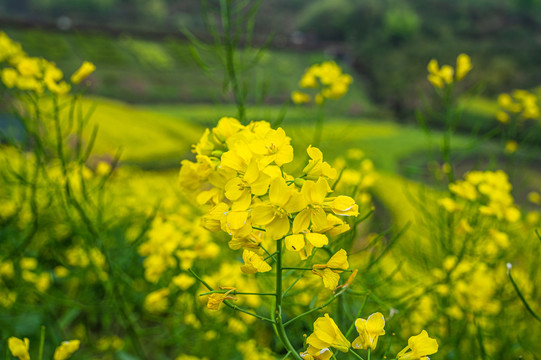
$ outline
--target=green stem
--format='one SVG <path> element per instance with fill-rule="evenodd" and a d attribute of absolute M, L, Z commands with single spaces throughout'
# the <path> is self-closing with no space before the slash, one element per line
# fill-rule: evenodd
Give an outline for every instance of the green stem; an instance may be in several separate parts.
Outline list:
<path fill-rule="evenodd" d="M 508 271 L 507 273 L 510 280 L 517 294 L 528 311 L 535 319 L 541 322 L 541 317 L 535 313 L 528 303 L 520 290 L 517 285 L 511 274 L 511 264 L 508 264 Z"/>
<path fill-rule="evenodd" d="M 273 323 L 274 324 L 273 320 L 249 311 L 239 307 L 233 304 L 226 300 L 224 300 L 223 303 L 230 308 L 234 310 L 242 312 L 262 320 Z M 215 290 L 206 282 L 201 278 L 200 278 L 191 268 L 187 270 L 200 282 L 209 290 L 210 290 L 211 292 Z"/>
<path fill-rule="evenodd" d="M 371 358 L 371 350 L 370 346 L 367 350 L 367 359 L 370 360 Z"/>
<path fill-rule="evenodd" d="M 43 358 L 43 354 L 45 338 L 45 326 L 41 326 L 40 343 L 39 347 L 38 360 L 42 360 Z"/>
<path fill-rule="evenodd" d="M 283 239 L 279 239 L 276 243 L 277 249 L 278 254 L 276 264 L 276 297 L 274 313 L 274 327 L 281 341 L 283 346 L 298 360 L 302 360 L 302 359 L 290 342 L 287 336 L 285 329 L 285 324 L 282 323 L 282 295 L 283 297 L 282 288 L 282 255 Z"/>
<path fill-rule="evenodd" d="M 282 267 L 283 270 L 297 270 L 310 271 L 314 269 L 312 268 L 294 267 Z M 327 269 L 333 270 L 335 271 L 352 272 L 355 270 L 351 269 L 333 268 L 328 268 L 327 266 Z"/>
<path fill-rule="evenodd" d="M 292 319 L 291 319 L 284 324 L 284 328 L 285 327 L 295 321 L 303 317 L 319 310 L 327 306 L 331 303 L 336 299 L 338 298 L 338 296 L 334 296 L 329 299 L 323 304 L 319 306 L 297 316 Z"/>
<path fill-rule="evenodd" d="M 275 263 L 277 262 L 276 258 L 273 256 L 278 253 L 277 251 L 272 254 L 261 244 L 259 244 L 260 248 L 264 250 L 264 251 L 268 256 L 265 260 L 269 257 L 272 258 Z"/>
<path fill-rule="evenodd" d="M 355 357 L 359 359 L 364 360 L 364 358 L 355 352 L 351 349 L 350 348 L 350 353 L 354 355 Z"/>
<path fill-rule="evenodd" d="M 230 290 L 215 290 L 207 292 L 200 294 L 199 295 L 199 296 L 203 296 L 208 295 L 215 293 L 228 293 L 235 295 L 252 295 L 271 296 L 275 296 L 275 293 L 269 293 L 249 292 L 240 292 L 234 291 L 230 292 Z"/>
<path fill-rule="evenodd" d="M 366 303 L 368 298 L 368 294 L 366 294 L 366 296 L 360 308 L 359 309 L 355 318 L 357 319 L 360 318 L 361 315 Z M 355 327 L 355 322 L 353 322 L 349 328 L 345 335 L 346 338 L 349 337 Z"/>

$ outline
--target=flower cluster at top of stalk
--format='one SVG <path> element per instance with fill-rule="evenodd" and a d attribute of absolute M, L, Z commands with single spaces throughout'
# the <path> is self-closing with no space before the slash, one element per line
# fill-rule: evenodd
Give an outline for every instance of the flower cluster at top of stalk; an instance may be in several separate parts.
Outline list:
<path fill-rule="evenodd" d="M 467 54 L 461 54 L 457 56 L 456 65 L 456 71 L 451 65 L 444 65 L 440 68 L 437 60 L 432 58 L 427 67 L 429 73 L 428 75 L 428 79 L 433 86 L 437 88 L 443 88 L 443 87 L 460 81 L 469 73 L 472 68 L 471 59 Z"/>
<path fill-rule="evenodd" d="M 350 84 L 352 83 L 353 79 L 350 75 L 343 73 L 341 68 L 333 61 L 327 61 L 320 64 L 315 64 L 306 70 L 299 83 L 299 86 L 304 89 L 315 89 L 318 91 L 314 96 L 315 103 L 319 105 L 324 103 L 325 99 L 338 99 L 344 96 L 347 92 Z M 308 103 L 312 101 L 311 95 L 298 91 L 294 91 L 291 95 L 292 101 L 297 104 Z"/>
<path fill-rule="evenodd" d="M 23 50 L 19 43 L 9 38 L 4 32 L 0 32 L 0 75 L 2 83 L 8 88 L 15 88 L 22 91 L 29 91 L 40 95 L 46 90 L 57 95 L 64 95 L 70 92 L 71 85 L 63 80 L 63 72 L 53 63 L 43 58 L 28 56 Z M 95 70 L 95 66 L 91 63 L 85 61 L 79 69 L 70 78 L 72 84 L 78 84 L 86 78 Z"/>
<path fill-rule="evenodd" d="M 8 340 L 8 347 L 12 355 L 20 360 L 30 360 L 31 358 L 29 353 L 29 349 L 30 345 L 28 338 L 24 338 L 24 340 L 14 337 L 10 337 Z M 64 360 L 70 358 L 73 353 L 79 349 L 80 341 L 78 340 L 72 340 L 68 341 L 65 341 L 59 346 L 56 349 L 53 356 L 53 360 Z"/>
<path fill-rule="evenodd" d="M 509 182 L 507 174 L 500 170 L 498 171 L 473 171 L 466 174 L 464 180 L 460 180 L 449 185 L 449 190 L 457 197 L 468 203 L 478 205 L 478 212 L 483 215 L 496 217 L 499 220 L 505 220 L 512 223 L 518 221 L 521 215 L 519 210 L 515 204 L 511 194 L 512 186 Z M 449 197 L 439 199 L 439 203 L 449 212 L 461 211 L 465 205 Z"/>
<path fill-rule="evenodd" d="M 202 218 L 202 225 L 210 231 L 223 231 L 232 236 L 228 246 L 233 249 L 244 249 L 243 258 L 245 265 L 240 269 L 245 273 L 268 272 L 272 268 L 261 255 L 262 243 L 283 238 L 287 249 L 298 254 L 301 259 L 307 259 L 315 248 L 320 248 L 329 243 L 328 236 L 334 236 L 349 230 L 349 226 L 341 217 L 358 215 L 358 206 L 351 197 L 340 195 L 334 196 L 332 188 L 333 182 L 337 177 L 337 171 L 324 161 L 322 151 L 310 145 L 307 150 L 309 158 L 308 163 L 297 178 L 285 172 L 284 165 L 293 161 L 293 148 L 283 129 L 272 129 L 267 121 L 257 121 L 243 127 L 235 118 L 221 118 L 214 130 L 207 129 L 199 142 L 193 150 L 196 155 L 196 162 L 184 160 L 180 172 L 180 183 L 184 189 L 196 195 L 197 202 L 201 205 L 209 205 L 210 209 Z M 324 279 L 326 288 L 334 289 L 338 284 L 339 272 L 348 266 L 345 251 L 341 250 L 326 265 L 318 265 L 313 271 Z"/>
<path fill-rule="evenodd" d="M 535 119 L 540 117 L 540 110 L 537 96 L 525 90 L 518 89 L 513 91 L 511 94 L 503 93 L 498 96 L 498 104 L 500 108 L 496 115 L 497 120 L 504 124 L 510 123 L 511 116 L 515 114 L 519 120 L 524 121 L 530 119 Z"/>
<path fill-rule="evenodd" d="M 385 335 L 385 320 L 382 314 L 378 312 L 371 315 L 366 319 L 358 318 L 355 322 L 355 326 L 359 336 L 352 343 L 346 338 L 332 318 L 327 314 L 317 319 L 314 323 L 314 332 L 306 339 L 307 347 L 306 351 L 299 354 L 305 360 L 328 360 L 335 357 L 331 348 L 344 352 L 348 352 L 350 348 L 371 351 L 376 349 L 379 336 Z M 428 355 L 436 353 L 438 349 L 438 344 L 436 340 L 428 336 L 427 332 L 424 329 L 420 334 L 409 338 L 407 346 L 397 354 L 396 359 L 409 360 L 426 360 Z"/>

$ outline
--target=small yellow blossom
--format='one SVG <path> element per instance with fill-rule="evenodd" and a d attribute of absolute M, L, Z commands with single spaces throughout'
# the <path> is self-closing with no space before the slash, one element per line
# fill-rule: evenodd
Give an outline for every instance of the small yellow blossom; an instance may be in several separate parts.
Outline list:
<path fill-rule="evenodd" d="M 211 310 L 218 310 L 222 302 L 226 300 L 237 300 L 237 299 L 236 295 L 231 295 L 229 294 L 235 291 L 235 289 L 231 289 L 225 293 L 214 293 L 210 294 L 208 299 L 207 308 Z"/>
<path fill-rule="evenodd" d="M 29 349 L 29 340 L 28 338 L 24 338 L 24 340 L 19 339 L 15 337 L 10 337 L 8 340 L 8 346 L 12 356 L 16 357 L 20 360 L 30 360 Z"/>
<path fill-rule="evenodd" d="M 266 262 L 264 260 L 261 256 L 252 251 L 245 249 L 243 253 L 243 260 L 245 265 L 241 266 L 241 271 L 247 274 L 251 274 L 259 272 L 267 272 L 272 269 L 270 265 Z"/>
<path fill-rule="evenodd" d="M 80 341 L 78 340 L 72 340 L 68 341 L 64 341 L 55 351 L 54 356 L 54 360 L 64 360 L 69 358 L 74 352 L 78 350 L 80 345 Z"/>
<path fill-rule="evenodd" d="M 314 323 L 314 331 L 307 339 L 306 343 L 317 349 L 325 349 L 331 347 L 333 347 L 342 352 L 348 352 L 351 344 L 345 337 L 340 330 L 332 318 L 331 319 L 327 313 L 323 317 L 319 317 Z"/>
<path fill-rule="evenodd" d="M 381 313 L 378 312 L 371 315 L 366 319 L 359 318 L 355 321 L 355 325 L 359 335 L 353 342 L 352 347 L 358 349 L 376 349 L 378 337 L 385 334 L 385 330 L 383 329 L 385 325 L 385 319 Z"/>
<path fill-rule="evenodd" d="M 96 68 L 94 64 L 90 62 L 86 61 L 84 61 L 80 68 L 71 76 L 71 82 L 74 84 L 78 84 L 88 77 L 91 73 L 95 71 Z"/>
<path fill-rule="evenodd" d="M 421 330 L 423 331 L 418 335 L 410 337 L 408 341 L 408 345 L 401 351 L 396 356 L 397 360 L 414 360 L 425 359 L 429 355 L 436 353 L 438 349 L 438 344 L 436 340 L 432 338 L 430 338 L 425 330 Z"/>
<path fill-rule="evenodd" d="M 299 91 L 293 91 L 291 95 L 291 96 L 293 103 L 298 104 L 309 103 L 311 98 L 310 97 L 309 95 Z"/>
<path fill-rule="evenodd" d="M 333 255 L 325 265 L 313 265 L 313 273 L 321 277 L 324 283 L 324 285 L 327 289 L 334 290 L 338 285 L 340 277 L 340 273 L 349 268 L 349 264 L 347 260 L 347 252 L 343 249 L 341 249 Z"/>

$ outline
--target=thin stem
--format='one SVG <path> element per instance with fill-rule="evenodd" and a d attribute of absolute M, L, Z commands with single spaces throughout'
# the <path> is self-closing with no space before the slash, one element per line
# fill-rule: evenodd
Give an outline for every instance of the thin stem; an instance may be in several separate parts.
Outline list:
<path fill-rule="evenodd" d="M 264 260 L 270 259 L 268 258 L 273 258 L 273 260 L 274 260 L 273 256 L 277 254 L 277 252 L 273 252 L 275 253 L 269 254 L 266 258 L 265 256 Z"/>
<path fill-rule="evenodd" d="M 42 360 L 43 358 L 43 354 L 45 338 L 45 326 L 41 326 L 40 343 L 39 347 L 38 360 Z"/>
<path fill-rule="evenodd" d="M 350 348 L 350 353 L 354 355 L 355 357 L 359 359 L 364 360 L 364 358 L 355 352 L 351 349 Z"/>
<path fill-rule="evenodd" d="M 329 299 L 323 304 L 319 306 L 297 316 L 292 319 L 291 319 L 284 324 L 284 328 L 285 327 L 295 321 L 303 317 L 319 310 L 327 306 L 331 303 L 336 299 L 338 298 L 338 296 L 334 296 Z"/>
<path fill-rule="evenodd" d="M 281 341 L 283 346 L 298 360 L 302 360 L 302 359 L 290 342 L 287 336 L 285 329 L 285 324 L 282 323 L 282 299 L 283 295 L 282 290 L 282 251 L 283 239 L 279 239 L 276 243 L 277 249 L 278 254 L 276 264 L 276 297 L 274 313 L 274 326 L 275 330 Z"/>
<path fill-rule="evenodd" d="M 310 271 L 314 269 L 312 268 L 294 267 L 282 267 L 283 270 L 297 270 Z M 326 269 L 329 269 L 335 271 L 352 272 L 355 270 L 351 269 L 333 268 L 326 267 Z"/>
<path fill-rule="evenodd" d="M 283 356 L 282 360 L 286 360 L 291 353 L 291 351 L 288 351 L 284 357 Z"/>
<path fill-rule="evenodd" d="M 264 250 L 264 251 L 268 256 L 265 260 L 269 257 L 272 258 L 275 263 L 277 262 L 276 257 L 275 259 L 274 254 L 279 254 L 278 251 L 277 251 L 272 254 L 261 244 L 259 244 L 260 248 Z"/>
<path fill-rule="evenodd" d="M 249 292 L 241 292 L 226 290 L 214 290 L 200 294 L 199 295 L 199 296 L 203 296 L 208 295 L 215 293 L 229 293 L 235 295 L 252 295 L 271 296 L 275 296 L 275 293 L 269 293 Z"/>
<path fill-rule="evenodd" d="M 249 311 L 239 307 L 224 299 L 223 303 L 227 306 L 234 310 L 242 312 L 262 320 L 273 323 L 275 322 L 273 320 Z M 209 290 L 210 290 L 211 292 L 215 290 L 206 282 L 200 277 L 199 277 L 191 268 L 187 270 L 200 282 Z"/>
<path fill-rule="evenodd" d="M 371 350 L 370 346 L 367 350 L 367 359 L 370 360 L 371 358 Z"/>
<path fill-rule="evenodd" d="M 355 319 L 359 319 L 364 308 L 368 298 L 368 293 L 364 300 L 356 315 Z M 345 335 L 346 337 L 346 338 L 350 336 L 351 333 L 355 327 L 355 322 L 353 322 L 349 328 Z"/>
<path fill-rule="evenodd" d="M 304 275 L 302 273 L 287 289 L 283 292 L 282 297 L 285 297 L 287 293 L 291 290 L 298 281 L 300 281 Z"/>

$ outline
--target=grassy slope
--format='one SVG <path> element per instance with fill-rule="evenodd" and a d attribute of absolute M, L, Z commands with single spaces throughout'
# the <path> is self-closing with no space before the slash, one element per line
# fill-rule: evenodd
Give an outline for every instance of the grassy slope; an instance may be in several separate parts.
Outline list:
<path fill-rule="evenodd" d="M 108 100 L 101 98 L 86 98 L 83 102 L 83 108 L 88 109 L 95 105 L 96 107 L 90 122 L 99 125 L 99 131 L 94 150 L 94 154 L 107 154 L 114 155 L 119 148 L 122 153 L 122 160 L 126 162 L 136 162 L 144 165 L 148 168 L 157 167 L 164 163 L 170 163 L 179 164 L 181 159 L 186 157 L 192 143 L 196 142 L 202 133 L 202 127 L 190 123 L 182 119 L 155 113 L 117 101 Z"/>

